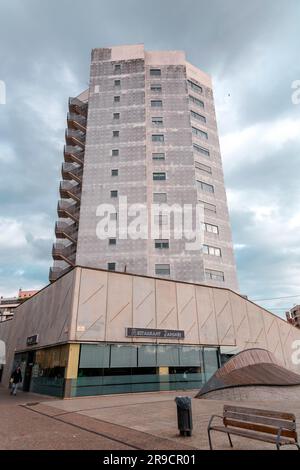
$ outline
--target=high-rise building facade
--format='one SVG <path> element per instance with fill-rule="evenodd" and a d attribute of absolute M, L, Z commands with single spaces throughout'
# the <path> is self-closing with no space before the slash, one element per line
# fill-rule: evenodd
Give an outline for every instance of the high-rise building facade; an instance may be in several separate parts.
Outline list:
<path fill-rule="evenodd" d="M 55 230 L 58 241 L 53 248 L 54 265 L 50 272 L 50 280 L 54 280 L 75 265 L 79 265 L 208 284 L 238 289 L 231 233 L 217 129 L 211 77 L 186 61 L 184 51 L 145 51 L 143 45 L 93 49 L 92 54 L 89 89 L 69 101 L 68 125 L 60 191 L 61 199 L 58 203 L 58 220 Z M 123 237 L 118 231 L 115 236 L 101 237 L 98 230 L 105 203 L 116 209 L 107 217 L 118 225 L 124 215 L 120 214 L 120 202 L 127 199 L 129 214 L 135 214 L 135 203 L 146 207 L 148 220 L 154 220 L 161 228 L 172 219 L 170 237 L 165 237 L 160 233 L 153 238 L 149 222 L 146 237 Z M 204 239 L 201 249 L 187 249 L 187 239 L 174 236 L 175 218 L 168 218 L 168 212 L 152 216 L 152 204 L 163 204 L 167 207 L 185 206 L 202 208 L 202 218 L 198 227 Z"/>

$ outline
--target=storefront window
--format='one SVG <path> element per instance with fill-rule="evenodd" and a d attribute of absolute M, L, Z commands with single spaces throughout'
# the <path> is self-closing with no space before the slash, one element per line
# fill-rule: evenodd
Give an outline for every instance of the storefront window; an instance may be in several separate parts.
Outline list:
<path fill-rule="evenodd" d="M 137 347 L 132 345 L 122 345 L 112 344 L 111 347 L 111 352 L 110 367 L 114 368 L 115 367 L 137 367 Z"/>
<path fill-rule="evenodd" d="M 204 348 L 204 365 L 205 371 L 206 381 L 214 374 L 219 367 L 218 353 L 218 349 L 216 348 Z"/>

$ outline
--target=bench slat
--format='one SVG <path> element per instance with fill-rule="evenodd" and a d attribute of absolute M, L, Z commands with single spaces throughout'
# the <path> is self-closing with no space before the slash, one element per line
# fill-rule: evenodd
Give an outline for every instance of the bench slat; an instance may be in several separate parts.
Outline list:
<path fill-rule="evenodd" d="M 261 424 L 248 422 L 244 421 L 240 421 L 233 419 L 228 418 L 224 418 L 224 425 L 233 426 L 231 427 L 253 430 L 251 431 L 256 431 L 267 434 L 271 434 L 276 435 L 278 432 L 279 427 L 272 427 Z M 281 435 L 287 437 L 294 438 L 292 439 L 297 439 L 297 435 L 296 431 L 291 430 L 283 429 Z"/>
<path fill-rule="evenodd" d="M 276 443 L 276 436 L 259 434 L 255 432 L 251 431 L 234 430 L 234 429 L 218 426 L 212 426 L 211 429 L 217 431 L 240 436 L 271 443 Z M 283 444 L 293 444 L 294 440 L 284 438 L 280 438 L 280 443 Z"/>
<path fill-rule="evenodd" d="M 257 424 L 265 424 L 265 425 L 277 428 L 277 429 L 281 427 L 292 431 L 296 431 L 296 423 L 293 421 L 284 420 L 276 418 L 273 418 L 248 414 L 245 414 L 234 412 L 225 411 L 224 416 L 226 418 L 231 418 L 235 420 L 240 421 L 251 422 Z"/>
<path fill-rule="evenodd" d="M 228 405 L 224 405 L 224 413 L 228 411 L 229 412 L 234 412 L 241 413 L 249 415 L 251 414 L 257 416 L 262 416 L 278 418 L 279 419 L 295 421 L 296 419 L 294 414 L 285 412 L 277 411 L 273 411 L 261 409 L 257 409 L 237 406 Z"/>

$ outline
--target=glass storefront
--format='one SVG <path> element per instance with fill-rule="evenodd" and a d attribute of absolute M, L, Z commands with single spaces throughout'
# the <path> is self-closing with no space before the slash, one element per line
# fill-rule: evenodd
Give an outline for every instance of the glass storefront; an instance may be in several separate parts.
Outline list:
<path fill-rule="evenodd" d="M 90 344 L 82 344 L 81 348 L 78 374 L 78 378 L 72 380 L 72 396 L 82 396 L 153 391 L 158 391 L 199 389 L 219 367 L 219 349 L 211 347 L 172 345 L 154 345 L 100 344 L 96 345 Z"/>
<path fill-rule="evenodd" d="M 20 366 L 23 380 L 19 387 L 24 391 L 30 391 L 36 393 L 59 397 L 63 397 L 64 393 L 64 379 L 65 369 L 67 362 L 67 349 L 66 345 L 15 354 L 13 369 L 18 366 Z"/>
<path fill-rule="evenodd" d="M 215 347 L 190 346 L 174 344 L 112 344 L 100 343 L 98 344 L 81 344 L 77 379 L 71 379 L 71 396 L 83 396 L 154 391 L 162 391 L 200 389 L 203 385 L 219 367 L 220 360 L 219 348 Z M 15 354 L 14 367 L 21 366 L 23 381 L 20 388 L 27 391 L 60 397 L 64 397 L 65 383 L 65 372 L 68 361 L 68 345 L 61 345 L 34 351 Z"/>

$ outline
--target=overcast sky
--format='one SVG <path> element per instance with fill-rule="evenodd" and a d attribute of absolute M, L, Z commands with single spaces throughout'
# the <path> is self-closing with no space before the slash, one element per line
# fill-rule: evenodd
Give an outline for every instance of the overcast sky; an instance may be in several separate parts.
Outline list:
<path fill-rule="evenodd" d="M 189 61 L 212 75 L 224 168 L 241 293 L 246 294 L 252 299 L 299 295 L 295 298 L 259 302 L 279 313 L 300 300 L 300 105 L 292 104 L 292 82 L 300 79 L 300 0 L 142 0 L 0 0 L 0 79 L 6 83 L 7 104 L 0 106 L 0 161 L 1 175 L 0 198 L 0 295 L 15 295 L 19 287 L 26 289 L 39 288 L 47 283 L 53 237 L 68 98 L 88 87 L 90 50 L 95 47 L 125 44 L 144 43 L 147 50 L 172 49 L 185 50 Z"/>

